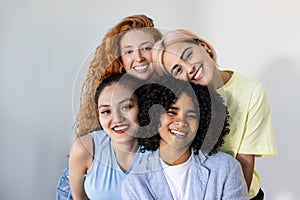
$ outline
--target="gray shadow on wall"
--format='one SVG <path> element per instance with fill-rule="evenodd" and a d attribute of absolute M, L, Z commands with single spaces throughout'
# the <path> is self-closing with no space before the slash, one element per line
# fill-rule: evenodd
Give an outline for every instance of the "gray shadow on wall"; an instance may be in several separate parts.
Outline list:
<path fill-rule="evenodd" d="M 299 85 L 300 71 L 299 69 L 300 63 L 299 59 L 292 58 L 287 56 L 288 57 L 279 57 L 273 60 L 267 65 L 266 69 L 261 75 L 260 79 L 264 84 L 267 90 L 273 119 L 274 128 L 278 151 L 278 156 L 261 159 L 256 159 L 256 167 L 261 177 L 262 187 L 265 191 L 266 199 L 279 200 L 296 200 L 300 195 L 298 179 L 300 180 L 298 155 L 299 150 L 300 132 L 298 127 L 300 120 L 299 121 L 300 107 L 300 94 Z"/>

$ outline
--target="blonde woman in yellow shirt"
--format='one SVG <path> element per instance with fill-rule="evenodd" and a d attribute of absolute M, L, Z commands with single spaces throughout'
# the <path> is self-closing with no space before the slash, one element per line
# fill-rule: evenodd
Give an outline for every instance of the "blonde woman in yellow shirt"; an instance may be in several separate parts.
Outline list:
<path fill-rule="evenodd" d="M 166 33 L 162 39 L 156 43 L 153 49 L 153 58 L 158 74 L 166 74 L 202 85 L 206 85 L 215 89 L 222 95 L 228 108 L 230 117 L 230 134 L 225 137 L 225 142 L 222 147 L 221 150 L 230 154 L 240 162 L 248 186 L 249 198 L 254 200 L 263 199 L 264 194 L 261 188 L 259 175 L 255 170 L 255 158 L 277 155 L 277 151 L 272 122 L 271 113 L 265 88 L 260 82 L 243 77 L 236 72 L 225 70 L 220 70 L 217 66 L 216 57 L 216 53 L 212 45 L 198 36 L 186 30 L 176 30 Z"/>

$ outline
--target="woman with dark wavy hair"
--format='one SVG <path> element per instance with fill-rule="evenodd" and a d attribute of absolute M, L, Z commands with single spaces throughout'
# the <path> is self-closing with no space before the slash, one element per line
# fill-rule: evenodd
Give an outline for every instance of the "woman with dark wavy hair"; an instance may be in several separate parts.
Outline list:
<path fill-rule="evenodd" d="M 137 97 L 134 93 L 135 89 L 144 83 L 132 75 L 126 74 L 114 74 L 103 80 L 97 89 L 94 99 L 98 115 L 98 119 L 103 130 L 97 130 L 83 136 L 76 138 L 70 150 L 69 171 L 69 177 L 72 193 L 72 197 L 77 200 L 90 199 L 121 199 L 121 184 L 123 180 L 134 167 L 149 155 L 142 150 L 136 135 L 139 128 L 138 121 L 138 116 L 139 110 Z"/>
<path fill-rule="evenodd" d="M 167 76 L 163 76 L 158 79 L 138 89 L 137 93 L 140 110 L 138 119 L 140 124 L 139 137 L 144 136 L 139 142 L 143 146 L 143 150 L 150 150 L 155 151 L 147 160 L 135 168 L 124 180 L 122 186 L 122 199 L 222 199 L 239 200 L 248 199 L 247 187 L 240 165 L 234 158 L 227 154 L 218 151 L 220 147 L 224 142 L 223 137 L 228 134 L 228 114 L 221 98 L 214 90 L 209 90 L 207 86 L 198 85 Z"/>

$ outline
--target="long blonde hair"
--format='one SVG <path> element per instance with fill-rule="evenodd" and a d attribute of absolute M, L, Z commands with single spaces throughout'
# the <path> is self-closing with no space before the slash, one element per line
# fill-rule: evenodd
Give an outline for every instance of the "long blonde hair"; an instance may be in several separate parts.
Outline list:
<path fill-rule="evenodd" d="M 124 18 L 107 32 L 100 44 L 96 49 L 95 55 L 89 65 L 87 72 L 86 78 L 83 84 L 81 94 L 79 111 L 77 115 L 74 123 L 73 128 L 78 137 L 86 134 L 90 132 L 101 128 L 98 118 L 98 112 L 94 100 L 96 89 L 99 86 L 103 79 L 112 74 L 115 73 L 125 72 L 121 58 L 120 49 L 120 40 L 124 34 L 128 31 L 135 29 L 140 29 L 152 34 L 155 41 L 161 40 L 162 35 L 154 26 L 153 20 L 145 15 L 133 15 Z"/>

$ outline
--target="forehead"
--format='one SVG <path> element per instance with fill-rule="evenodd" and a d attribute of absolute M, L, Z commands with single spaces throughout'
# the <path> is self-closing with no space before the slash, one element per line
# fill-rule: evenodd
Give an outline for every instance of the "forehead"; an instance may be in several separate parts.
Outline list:
<path fill-rule="evenodd" d="M 194 102 L 191 97 L 186 94 L 187 93 L 182 93 L 177 100 L 173 105 L 174 106 L 180 108 L 182 110 L 196 110 L 196 106 Z"/>
<path fill-rule="evenodd" d="M 166 46 L 168 47 L 165 48 L 165 52 L 172 54 L 179 55 L 187 48 L 193 47 L 191 48 L 195 48 L 199 45 L 193 44 L 195 43 L 186 42 L 182 41 L 182 42 L 173 43 Z"/>
<path fill-rule="evenodd" d="M 104 88 L 99 97 L 98 102 L 99 103 L 109 102 L 113 103 L 114 102 L 118 102 L 126 98 L 132 98 L 133 96 L 133 90 L 125 86 L 115 83 L 111 85 Z"/>
<path fill-rule="evenodd" d="M 154 43 L 155 41 L 153 36 L 150 32 L 145 29 L 146 30 L 132 30 L 125 33 L 122 37 L 120 41 L 121 48 L 127 45 L 141 44 L 144 43 Z"/>
<path fill-rule="evenodd" d="M 196 45 L 191 43 L 185 42 L 180 42 L 178 43 L 172 44 L 167 46 L 164 52 L 163 56 L 163 60 L 164 62 L 168 62 L 173 60 L 175 59 L 179 59 L 180 56 L 185 49 L 191 47 L 195 48 L 196 46 Z"/>

